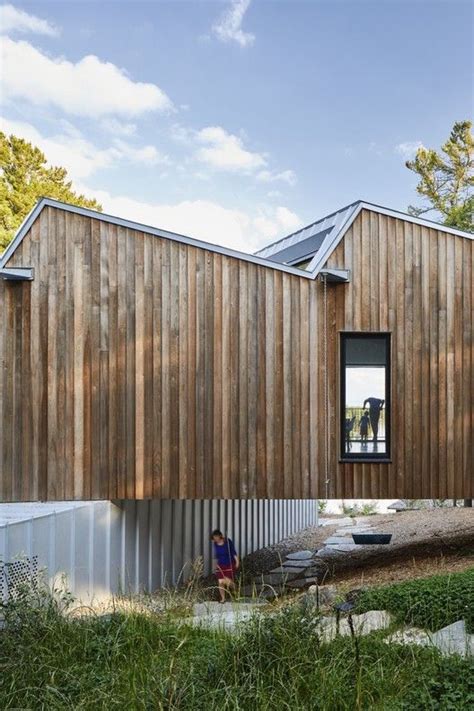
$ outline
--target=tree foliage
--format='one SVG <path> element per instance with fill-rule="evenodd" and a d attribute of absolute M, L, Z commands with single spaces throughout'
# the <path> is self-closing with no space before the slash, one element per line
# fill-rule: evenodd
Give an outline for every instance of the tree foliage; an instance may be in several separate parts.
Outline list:
<path fill-rule="evenodd" d="M 101 206 L 97 201 L 78 194 L 72 189 L 72 183 L 69 179 L 65 168 L 48 166 L 46 157 L 39 149 L 26 141 L 13 135 L 8 137 L 0 131 L 0 253 L 9 243 L 23 220 L 41 197 L 49 197 L 83 207 L 102 210 Z"/>
<path fill-rule="evenodd" d="M 409 213 L 417 216 L 432 210 L 441 214 L 444 224 L 474 233 L 474 140 L 471 121 L 462 121 L 454 124 L 449 138 L 439 152 L 433 149 L 419 148 L 415 158 L 406 162 L 406 166 L 421 177 L 417 187 L 417 192 L 426 199 L 425 204 L 419 207 L 409 206 Z"/>

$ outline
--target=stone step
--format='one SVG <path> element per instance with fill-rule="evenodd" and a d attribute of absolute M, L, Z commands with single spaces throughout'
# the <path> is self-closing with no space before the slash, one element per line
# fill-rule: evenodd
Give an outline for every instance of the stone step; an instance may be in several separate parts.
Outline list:
<path fill-rule="evenodd" d="M 327 539 L 326 539 L 324 543 L 326 546 L 344 544 L 348 543 L 348 540 L 353 541 L 347 537 L 337 536 L 332 536 Z"/>
<path fill-rule="evenodd" d="M 294 573 L 294 577 L 298 577 L 299 575 L 303 574 L 305 570 L 308 566 L 303 567 L 299 567 L 289 566 L 284 565 L 271 570 L 270 573 L 273 574 L 277 573 L 284 574 L 289 574 Z"/>
<path fill-rule="evenodd" d="M 313 576 L 311 577 L 300 578 L 287 583 L 286 587 L 290 589 L 302 589 L 318 583 L 318 577 Z"/>
<path fill-rule="evenodd" d="M 313 564 L 313 559 L 311 558 L 312 559 L 300 560 L 285 560 L 282 564 L 283 567 L 296 568 L 304 568 L 311 567 Z"/>
<path fill-rule="evenodd" d="M 301 551 L 294 552 L 287 555 L 286 558 L 288 560 L 296 560 L 300 561 L 305 560 L 312 559 L 314 554 L 314 551 L 305 550 L 301 550 Z"/>

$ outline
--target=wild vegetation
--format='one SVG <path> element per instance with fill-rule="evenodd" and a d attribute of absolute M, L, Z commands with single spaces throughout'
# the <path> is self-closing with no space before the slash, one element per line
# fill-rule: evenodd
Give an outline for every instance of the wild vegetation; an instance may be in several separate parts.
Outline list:
<path fill-rule="evenodd" d="M 446 575 L 437 575 L 422 579 L 405 581 L 398 584 L 369 588 L 362 593 L 358 600 L 358 611 L 362 612 L 371 609 L 384 609 L 390 611 L 398 621 L 430 630 L 435 631 L 456 621 L 462 619 L 466 620 L 467 629 L 474 633 L 474 568 L 462 572 Z"/>
<path fill-rule="evenodd" d="M 118 610 L 107 616 L 71 614 L 66 605 L 46 595 L 41 601 L 23 598 L 9 605 L 5 611 L 6 625 L 0 632 L 0 708 L 57 709 L 222 709 L 237 709 L 245 711 L 284 709 L 333 710 L 371 709 L 387 711 L 410 709 L 471 709 L 474 703 L 474 668 L 472 660 L 440 656 L 436 651 L 414 647 L 388 646 L 378 632 L 358 640 L 358 655 L 351 638 L 341 637 L 330 643 L 321 643 L 314 632 L 315 619 L 301 604 L 287 605 L 271 615 L 262 615 L 246 625 L 241 633 L 233 635 L 190 627 L 176 614 L 180 607 L 165 605 L 158 613 L 132 607 L 126 612 Z M 449 589 L 470 601 L 469 580 Z M 420 591 L 426 589 L 422 581 Z"/>

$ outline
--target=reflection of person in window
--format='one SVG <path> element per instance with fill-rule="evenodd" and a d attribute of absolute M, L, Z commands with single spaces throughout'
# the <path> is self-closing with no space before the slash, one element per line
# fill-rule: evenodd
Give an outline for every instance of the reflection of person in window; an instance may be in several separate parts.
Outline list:
<path fill-rule="evenodd" d="M 368 409 L 364 411 L 359 423 L 360 431 L 361 441 L 365 449 L 367 444 L 368 436 L 369 420 L 370 422 L 369 413 Z"/>
<path fill-rule="evenodd" d="M 355 423 L 356 417 L 354 416 L 351 418 L 346 418 L 345 421 L 345 431 L 346 447 L 346 451 L 350 451 L 351 449 L 351 438 L 350 440 L 351 433 Z"/>
<path fill-rule="evenodd" d="M 374 397 L 369 397 L 364 401 L 363 406 L 364 411 L 365 410 L 368 402 L 369 406 L 369 415 L 370 423 L 373 435 L 373 442 L 377 442 L 378 434 L 378 426 L 380 415 L 380 413 L 383 408 L 385 401 Z"/>

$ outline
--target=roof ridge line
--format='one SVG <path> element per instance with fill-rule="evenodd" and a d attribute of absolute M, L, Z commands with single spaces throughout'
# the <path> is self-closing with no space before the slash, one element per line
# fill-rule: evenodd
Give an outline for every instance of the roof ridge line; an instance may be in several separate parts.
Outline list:
<path fill-rule="evenodd" d="M 332 217 L 338 213 L 346 210 L 360 203 L 365 202 L 362 200 L 357 200 L 316 220 L 285 236 L 275 241 L 268 244 L 264 247 L 254 253 L 256 256 L 260 252 L 265 250 L 280 243 L 305 230 L 315 225 L 319 222 L 321 222 Z"/>

